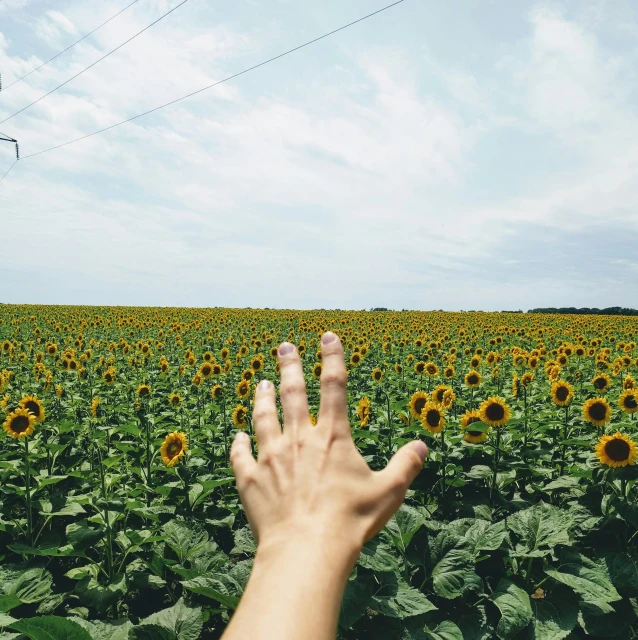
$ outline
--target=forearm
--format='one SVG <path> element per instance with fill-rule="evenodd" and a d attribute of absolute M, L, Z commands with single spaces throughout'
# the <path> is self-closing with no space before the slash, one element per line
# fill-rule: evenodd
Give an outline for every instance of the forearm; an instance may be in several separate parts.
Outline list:
<path fill-rule="evenodd" d="M 355 551 L 347 552 L 334 546 L 331 550 L 321 542 L 299 541 L 277 548 L 258 550 L 252 572 L 240 604 L 223 636 L 223 640 L 323 640 L 334 640 L 343 592 L 349 575 L 358 555 Z"/>

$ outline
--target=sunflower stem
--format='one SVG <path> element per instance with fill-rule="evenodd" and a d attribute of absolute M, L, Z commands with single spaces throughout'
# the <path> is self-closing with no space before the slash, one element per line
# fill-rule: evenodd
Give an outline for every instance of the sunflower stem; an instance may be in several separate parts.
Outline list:
<path fill-rule="evenodd" d="M 562 475 L 564 470 L 566 459 L 565 461 L 566 453 L 566 449 L 567 445 L 563 442 L 562 448 L 560 466 L 560 475 Z M 565 406 L 565 413 L 563 429 L 563 441 L 567 440 L 568 422 L 568 406 Z"/>
<path fill-rule="evenodd" d="M 27 521 L 28 542 L 31 547 L 33 544 L 33 530 L 32 515 L 31 502 L 30 479 L 30 462 L 29 457 L 28 436 L 24 438 L 25 446 L 24 450 L 25 460 L 25 468 L 26 474 L 25 478 L 26 488 L 26 499 Z"/>
<path fill-rule="evenodd" d="M 442 455 L 441 462 L 441 495 L 442 509 L 445 505 L 446 495 L 446 463 L 445 434 L 445 428 L 443 428 L 441 432 L 441 451 Z"/>
<path fill-rule="evenodd" d="M 497 426 L 496 433 L 496 444 L 494 454 L 494 464 L 492 481 L 490 491 L 490 502 L 493 503 L 493 495 L 496 487 L 498 468 L 500 457 L 500 442 L 501 428 Z"/>

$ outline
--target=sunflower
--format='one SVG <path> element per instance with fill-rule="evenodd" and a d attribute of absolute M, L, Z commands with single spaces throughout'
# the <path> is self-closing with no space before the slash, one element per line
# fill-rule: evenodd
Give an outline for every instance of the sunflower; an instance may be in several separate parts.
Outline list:
<path fill-rule="evenodd" d="M 595 389 L 600 393 L 604 393 L 611 385 L 611 378 L 607 374 L 603 373 L 599 373 L 592 379 L 592 383 Z"/>
<path fill-rule="evenodd" d="M 150 397 L 151 393 L 151 389 L 149 385 L 143 384 L 138 387 L 137 391 L 137 395 L 141 398 L 146 398 Z"/>
<path fill-rule="evenodd" d="M 526 372 L 521 378 L 521 384 L 526 388 L 530 385 L 534 378 L 534 374 L 530 372 Z"/>
<path fill-rule="evenodd" d="M 309 413 L 309 419 L 311 423 L 312 426 L 316 426 L 317 422 L 317 418 L 316 417 L 313 413 Z"/>
<path fill-rule="evenodd" d="M 110 368 L 104 372 L 103 377 L 104 382 L 108 385 L 112 385 L 115 381 L 116 377 L 116 373 L 114 369 Z"/>
<path fill-rule="evenodd" d="M 247 398 L 250 393 L 250 384 L 246 380 L 242 380 L 237 384 L 236 389 L 236 393 L 239 398 L 243 399 Z"/>
<path fill-rule="evenodd" d="M 520 379 L 517 374 L 516 372 L 513 373 L 512 384 L 512 395 L 513 397 L 517 397 L 520 395 L 522 387 Z"/>
<path fill-rule="evenodd" d="M 371 374 L 372 379 L 376 382 L 380 382 L 382 380 L 383 376 L 383 371 L 378 368 L 374 368 Z"/>
<path fill-rule="evenodd" d="M 261 371 L 263 368 L 263 362 L 261 358 L 257 356 L 252 359 L 250 365 L 251 369 L 255 372 Z"/>
<path fill-rule="evenodd" d="M 479 407 L 479 414 L 482 422 L 491 426 L 497 427 L 505 425 L 511 419 L 511 412 L 509 407 L 504 400 L 498 397 L 490 397 L 483 401 Z"/>
<path fill-rule="evenodd" d="M 322 364 L 320 363 L 315 363 L 312 370 L 312 374 L 315 379 L 319 379 L 321 375 L 322 371 Z"/>
<path fill-rule="evenodd" d="M 618 402 L 619 405 L 622 410 L 629 414 L 631 414 L 638 411 L 638 390 L 631 388 L 623 391 L 619 397 Z"/>
<path fill-rule="evenodd" d="M 426 362 L 420 361 L 414 365 L 414 371 L 418 374 L 422 375 L 425 371 Z"/>
<path fill-rule="evenodd" d="M 444 396 L 447 391 L 452 391 L 453 392 L 451 387 L 445 384 L 441 384 L 436 386 L 432 393 L 432 400 L 442 405 L 444 398 Z"/>
<path fill-rule="evenodd" d="M 446 409 L 450 409 L 452 406 L 456 397 L 455 392 L 450 388 L 445 391 L 441 404 Z"/>
<path fill-rule="evenodd" d="M 31 412 L 34 416 L 37 423 L 43 422 L 45 418 L 45 411 L 41 401 L 37 399 L 34 395 L 26 395 L 20 400 L 19 405 L 21 408 L 26 409 Z"/>
<path fill-rule="evenodd" d="M 595 453 L 601 463 L 613 468 L 622 467 L 629 465 L 634 465 L 638 454 L 638 448 L 635 442 L 626 435 L 616 432 L 613 436 L 609 435 L 601 437 L 595 447 Z"/>
<path fill-rule="evenodd" d="M 211 395 L 214 400 L 218 400 L 222 398 L 223 396 L 223 391 L 222 386 L 218 384 L 219 385 L 214 385 L 211 390 Z"/>
<path fill-rule="evenodd" d="M 193 377 L 191 381 L 193 386 L 199 387 L 201 386 L 203 382 L 203 378 L 202 374 L 198 371 Z"/>
<path fill-rule="evenodd" d="M 361 357 L 359 353 L 353 353 L 350 358 L 350 364 L 354 366 L 355 366 L 359 365 L 361 361 Z"/>
<path fill-rule="evenodd" d="M 475 356 L 471 358 L 470 363 L 470 368 L 475 369 L 476 369 L 480 366 L 481 362 L 481 358 L 479 356 Z"/>
<path fill-rule="evenodd" d="M 233 422 L 238 428 L 243 428 L 246 424 L 246 420 L 247 412 L 246 408 L 241 405 L 239 405 L 234 408 L 232 416 Z"/>
<path fill-rule="evenodd" d="M 0 398 L 0 407 L 4 410 L 6 411 L 10 397 L 10 396 L 11 395 L 7 394 Z"/>
<path fill-rule="evenodd" d="M 169 397 L 169 401 L 170 405 L 174 407 L 178 407 L 180 405 L 181 401 L 181 396 L 177 393 L 171 393 Z"/>
<path fill-rule="evenodd" d="M 173 432 L 168 434 L 161 446 L 160 451 L 162 459 L 167 466 L 171 467 L 177 464 L 183 457 L 188 448 L 187 435 L 181 432 Z"/>
<path fill-rule="evenodd" d="M 422 411 L 428 401 L 429 397 L 427 393 L 423 391 L 416 391 L 412 396 L 408 404 L 409 404 L 410 412 L 413 418 L 420 419 Z"/>
<path fill-rule="evenodd" d="M 472 370 L 465 375 L 464 381 L 466 386 L 472 388 L 480 386 L 482 378 L 480 373 L 476 371 Z"/>
<path fill-rule="evenodd" d="M 208 362 L 204 362 L 201 366 L 199 370 L 199 374 L 205 379 L 209 379 L 213 372 L 213 368 L 212 364 Z"/>
<path fill-rule="evenodd" d="M 439 367 L 433 362 L 428 362 L 425 366 L 425 372 L 431 377 L 435 377 L 439 375 Z"/>
<path fill-rule="evenodd" d="M 394 366 L 394 369 L 397 374 L 401 374 L 403 372 L 403 368 L 401 364 L 397 362 Z"/>
<path fill-rule="evenodd" d="M 627 374 L 623 381 L 623 389 L 628 390 L 632 389 L 636 389 L 637 387 L 636 383 L 633 377 L 629 374 Z"/>
<path fill-rule="evenodd" d="M 97 396 L 96 396 L 92 399 L 91 406 L 91 415 L 96 418 L 101 417 L 102 412 L 100 407 L 101 399 Z"/>
<path fill-rule="evenodd" d="M 426 403 L 421 412 L 420 417 L 423 427 L 432 434 L 436 434 L 442 432 L 445 426 L 444 409 L 437 403 L 431 401 Z"/>
<path fill-rule="evenodd" d="M 58 398 L 62 398 L 65 394 L 64 388 L 60 385 L 58 383 L 55 387 L 56 395 Z"/>
<path fill-rule="evenodd" d="M 455 374 L 455 372 L 454 367 L 450 366 L 449 366 L 444 369 L 444 377 L 449 380 L 453 378 Z"/>
<path fill-rule="evenodd" d="M 476 430 L 469 428 L 474 423 L 481 422 L 479 410 L 475 409 L 476 410 L 467 410 L 462 417 L 460 426 L 464 433 L 463 437 L 465 441 L 475 444 L 482 442 L 487 439 L 489 433 Z"/>
<path fill-rule="evenodd" d="M 550 392 L 553 403 L 558 406 L 568 406 L 574 395 L 574 390 L 571 384 L 563 380 L 558 380 L 553 383 Z"/>
<path fill-rule="evenodd" d="M 55 356 L 57 352 L 58 348 L 56 344 L 52 343 L 48 345 L 46 350 L 47 350 L 48 355 L 53 356 Z"/>
<path fill-rule="evenodd" d="M 18 408 L 8 414 L 4 423 L 3 428 L 8 435 L 16 439 L 23 438 L 32 434 L 35 428 L 36 420 L 34 415 L 29 410 L 22 408 Z"/>
<path fill-rule="evenodd" d="M 254 377 L 254 373 L 252 369 L 247 369 L 242 372 L 242 379 L 247 382 L 250 383 Z"/>
<path fill-rule="evenodd" d="M 367 426 L 370 416 L 370 408 L 371 404 L 369 399 L 366 397 L 362 397 L 358 404 L 357 411 L 360 421 L 360 426 L 363 427 Z"/>
<path fill-rule="evenodd" d="M 612 412 L 610 406 L 605 398 L 599 397 L 601 398 L 592 398 L 586 401 L 583 406 L 583 415 L 584 419 L 599 427 L 604 427 L 605 424 L 610 421 Z"/>
<path fill-rule="evenodd" d="M 222 360 L 226 360 L 229 357 L 230 353 L 228 348 L 224 347 L 225 348 L 222 348 L 220 352 L 220 356 Z"/>

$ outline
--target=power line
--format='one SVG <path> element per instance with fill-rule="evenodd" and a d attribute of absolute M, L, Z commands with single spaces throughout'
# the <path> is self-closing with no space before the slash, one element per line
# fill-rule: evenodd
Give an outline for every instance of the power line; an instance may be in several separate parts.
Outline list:
<path fill-rule="evenodd" d="M 29 108 L 53 93 L 90 69 L 140 35 L 177 9 L 187 2 L 189 0 L 184 0 L 154 21 L 149 25 L 121 44 L 117 47 L 106 54 L 102 57 L 67 80 L 39 98 L 33 102 L 1 121 L 0 124 L 6 122 Z"/>
<path fill-rule="evenodd" d="M 152 113 L 210 89 L 247 73 L 319 41 L 382 12 L 404 2 L 404 0 L 398 0 L 376 11 L 307 42 L 257 64 L 205 87 L 132 117 L 117 123 L 69 141 L 22 157 L 24 159 L 36 156 L 74 143 L 99 134 L 127 123 Z"/>
<path fill-rule="evenodd" d="M 13 167 L 17 164 L 18 160 L 16 159 L 14 162 L 0 179 L 0 183 L 6 177 Z"/>
<path fill-rule="evenodd" d="M 45 62 L 41 64 L 23 76 L 17 79 L 2 89 L 5 91 L 12 86 L 23 80 L 33 73 L 45 66 L 72 48 L 97 31 L 140 0 L 134 0 L 132 2 L 107 20 L 81 38 Z"/>

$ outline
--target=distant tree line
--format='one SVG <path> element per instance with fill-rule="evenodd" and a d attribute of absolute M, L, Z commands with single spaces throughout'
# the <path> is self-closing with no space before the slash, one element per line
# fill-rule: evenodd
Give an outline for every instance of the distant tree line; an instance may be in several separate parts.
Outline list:
<path fill-rule="evenodd" d="M 530 309 L 528 313 L 559 314 L 572 314 L 607 315 L 638 316 L 638 310 L 630 308 L 618 307 L 610 307 L 601 309 L 595 308 L 577 308 L 573 307 L 561 308 L 540 308 Z"/>

